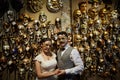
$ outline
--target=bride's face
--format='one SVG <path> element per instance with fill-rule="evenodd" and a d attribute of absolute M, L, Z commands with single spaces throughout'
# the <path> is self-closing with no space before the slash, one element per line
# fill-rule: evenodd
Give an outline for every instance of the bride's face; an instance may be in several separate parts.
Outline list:
<path fill-rule="evenodd" d="M 51 51 L 52 44 L 51 41 L 46 41 L 41 45 L 43 52 L 48 53 Z"/>

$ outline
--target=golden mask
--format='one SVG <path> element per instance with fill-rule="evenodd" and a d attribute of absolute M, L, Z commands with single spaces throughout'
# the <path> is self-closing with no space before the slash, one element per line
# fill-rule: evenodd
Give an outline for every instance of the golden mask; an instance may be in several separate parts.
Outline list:
<path fill-rule="evenodd" d="M 88 25 L 92 25 L 94 21 L 91 19 L 88 21 Z"/>
<path fill-rule="evenodd" d="M 107 20 L 103 19 L 105 20 L 102 20 L 102 25 L 106 25 L 107 24 Z"/>
<path fill-rule="evenodd" d="M 88 11 L 88 13 L 89 17 L 93 17 L 97 16 L 97 12 L 96 8 L 90 8 Z"/>
<path fill-rule="evenodd" d="M 82 38 L 81 35 L 77 34 L 75 35 L 74 36 L 74 41 L 75 43 L 79 43 L 80 42 Z"/>
<path fill-rule="evenodd" d="M 105 17 L 107 13 L 107 10 L 105 8 L 101 8 L 103 9 L 100 9 L 99 14 L 100 17 Z"/>
<path fill-rule="evenodd" d="M 74 20 L 75 20 L 81 17 L 81 11 L 79 9 L 75 9 L 77 10 L 74 10 L 73 14 Z"/>

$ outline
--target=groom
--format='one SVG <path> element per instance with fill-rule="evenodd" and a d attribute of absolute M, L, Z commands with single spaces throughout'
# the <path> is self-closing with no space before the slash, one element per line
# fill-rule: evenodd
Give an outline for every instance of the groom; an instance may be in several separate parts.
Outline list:
<path fill-rule="evenodd" d="M 58 64 L 57 66 L 59 70 L 60 68 L 60 72 L 58 74 L 58 80 L 80 80 L 80 75 L 83 71 L 84 69 L 84 65 L 79 52 L 78 50 L 69 45 L 68 40 L 68 34 L 64 31 L 60 31 L 62 32 L 58 32 L 57 37 L 57 41 L 59 44 L 59 48 L 60 48 L 57 52 L 57 56 Z"/>

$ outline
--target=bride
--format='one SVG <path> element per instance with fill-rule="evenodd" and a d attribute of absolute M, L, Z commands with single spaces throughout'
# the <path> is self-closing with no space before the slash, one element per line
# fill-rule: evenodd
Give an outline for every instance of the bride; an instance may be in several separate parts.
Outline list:
<path fill-rule="evenodd" d="M 34 60 L 35 62 L 35 68 L 36 76 L 37 74 L 36 80 L 57 80 L 57 78 L 56 74 L 60 72 L 59 71 L 58 69 L 55 69 L 57 64 L 56 58 L 56 54 L 52 52 L 51 51 L 52 44 L 51 39 L 47 38 L 43 38 L 40 43 L 40 45 L 41 49 L 40 54 L 37 55 Z"/>

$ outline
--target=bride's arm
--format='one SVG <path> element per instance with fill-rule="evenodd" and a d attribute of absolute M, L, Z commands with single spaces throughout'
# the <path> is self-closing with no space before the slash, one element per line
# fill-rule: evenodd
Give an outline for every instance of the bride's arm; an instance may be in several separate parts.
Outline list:
<path fill-rule="evenodd" d="M 39 65 L 41 65 L 39 61 L 35 61 L 35 70 L 38 78 L 46 78 L 50 76 L 56 75 L 59 71 L 58 69 L 54 71 L 42 73 L 41 68 L 41 66 Z"/>

